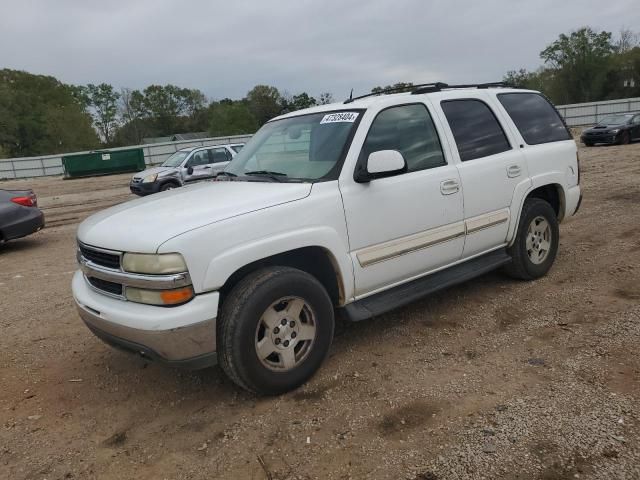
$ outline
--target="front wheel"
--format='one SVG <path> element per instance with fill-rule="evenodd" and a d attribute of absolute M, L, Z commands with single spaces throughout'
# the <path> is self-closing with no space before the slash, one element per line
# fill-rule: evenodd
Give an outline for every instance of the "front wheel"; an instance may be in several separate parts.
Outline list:
<path fill-rule="evenodd" d="M 506 268 L 506 272 L 514 278 L 526 280 L 532 280 L 544 276 L 549 270 L 553 264 L 557 253 L 559 242 L 559 227 L 556 213 L 547 201 L 537 198 L 528 198 L 524 203 L 514 244 L 507 250 L 513 260 Z"/>
<path fill-rule="evenodd" d="M 630 143 L 631 142 L 630 133 L 628 130 L 626 130 L 622 132 L 621 138 L 619 143 L 622 145 L 626 145 Z"/>
<path fill-rule="evenodd" d="M 217 349 L 219 364 L 230 379 L 242 388 L 259 394 L 274 395 L 291 390 L 303 384 L 317 371 L 328 353 L 334 333 L 334 313 L 332 303 L 325 289 L 316 278 L 300 270 L 287 267 L 269 267 L 250 274 L 238 283 L 224 299 L 217 327 Z"/>

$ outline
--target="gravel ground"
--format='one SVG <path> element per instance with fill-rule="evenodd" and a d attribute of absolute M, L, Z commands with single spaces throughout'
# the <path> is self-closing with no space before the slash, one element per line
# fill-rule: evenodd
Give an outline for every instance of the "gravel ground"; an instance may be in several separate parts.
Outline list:
<path fill-rule="evenodd" d="M 74 311 L 69 284 L 75 265 L 74 237 L 78 222 L 93 212 L 131 198 L 127 190 L 128 175 L 68 181 L 55 178 L 0 182 L 0 188 L 34 187 L 47 216 L 48 227 L 36 235 L 0 247 L 0 478 L 15 479 L 405 479 L 428 480 L 469 479 L 640 479 L 640 226 L 640 145 L 580 149 L 585 199 L 579 214 L 562 224 L 560 253 L 550 275 L 533 283 L 515 282 L 496 272 L 435 295 L 425 300 L 367 322 L 340 326 L 329 358 L 319 373 L 303 388 L 276 398 L 259 398 L 239 390 L 215 368 L 199 372 L 173 370 L 109 349 L 89 333 Z"/>

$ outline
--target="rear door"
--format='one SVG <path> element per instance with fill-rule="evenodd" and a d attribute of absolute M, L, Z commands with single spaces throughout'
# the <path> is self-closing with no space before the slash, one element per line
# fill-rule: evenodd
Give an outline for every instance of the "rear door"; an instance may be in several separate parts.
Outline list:
<path fill-rule="evenodd" d="M 225 147 L 217 147 L 209 149 L 210 158 L 212 159 L 210 174 L 214 175 L 223 170 L 226 165 L 228 164 L 232 157 L 231 152 Z"/>
<path fill-rule="evenodd" d="M 458 165 L 464 197 L 464 211 L 466 234 L 463 258 L 471 257 L 491 250 L 506 244 L 515 189 L 522 183 L 529 183 L 528 171 L 524 156 L 513 140 L 512 134 L 503 118 L 496 114 L 491 97 L 477 93 L 473 98 L 455 98 L 440 101 L 440 106 L 449 128 L 449 133 L 456 148 L 455 153 L 460 161 Z"/>

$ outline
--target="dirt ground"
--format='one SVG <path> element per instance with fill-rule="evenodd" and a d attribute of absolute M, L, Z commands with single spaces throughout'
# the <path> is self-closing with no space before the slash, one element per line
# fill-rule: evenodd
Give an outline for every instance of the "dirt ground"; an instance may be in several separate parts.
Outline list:
<path fill-rule="evenodd" d="M 71 274 L 76 269 L 74 236 L 78 223 L 91 213 L 132 197 L 127 190 L 128 175 L 65 181 L 55 178 L 0 182 L 0 188 L 34 187 L 49 223 L 42 232 L 0 248 L 0 479 L 405 479 L 428 480 L 469 479 L 640 479 L 640 158 L 640 144 L 626 146 L 581 148 L 584 200 L 579 214 L 562 224 L 560 253 L 550 275 L 533 283 L 516 282 L 496 272 L 368 322 L 340 326 L 330 357 L 316 376 L 303 389 L 275 398 L 259 398 L 239 390 L 216 368 L 198 372 L 175 371 L 111 349 L 94 337 L 76 316 L 70 290 Z"/>

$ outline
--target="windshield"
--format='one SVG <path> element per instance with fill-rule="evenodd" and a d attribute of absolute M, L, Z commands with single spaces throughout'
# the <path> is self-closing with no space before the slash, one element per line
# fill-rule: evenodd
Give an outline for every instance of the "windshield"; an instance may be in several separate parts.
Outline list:
<path fill-rule="evenodd" d="M 631 119 L 632 115 L 626 115 L 611 115 L 604 118 L 597 125 L 621 125 L 627 123 Z"/>
<path fill-rule="evenodd" d="M 162 165 L 164 167 L 176 167 L 180 165 L 188 155 L 191 152 L 179 151 L 170 156 Z"/>
<path fill-rule="evenodd" d="M 323 179 L 336 179 L 341 166 L 342 154 L 361 113 L 357 111 L 344 111 L 303 115 L 270 122 L 264 125 L 241 150 L 225 169 L 231 175 L 240 177 L 252 175 L 259 176 L 278 175 L 279 181 L 313 181 Z"/>

